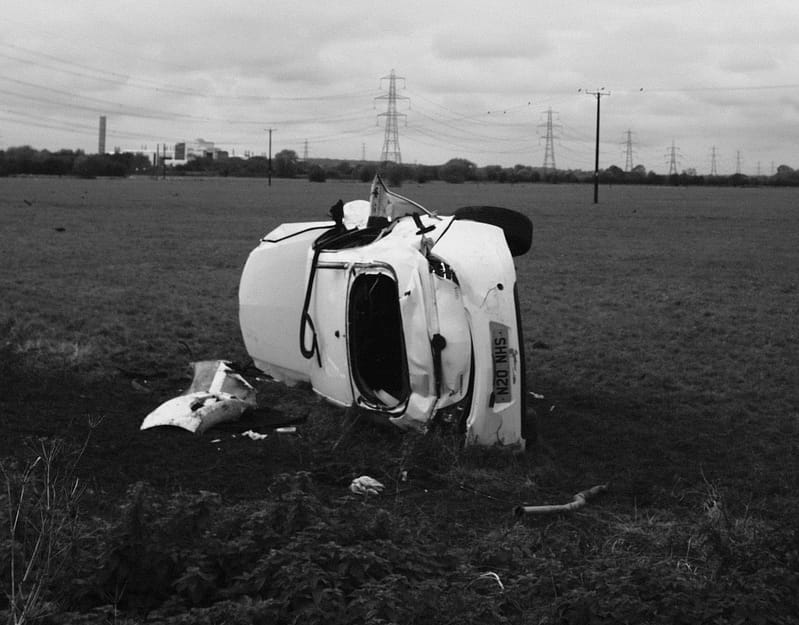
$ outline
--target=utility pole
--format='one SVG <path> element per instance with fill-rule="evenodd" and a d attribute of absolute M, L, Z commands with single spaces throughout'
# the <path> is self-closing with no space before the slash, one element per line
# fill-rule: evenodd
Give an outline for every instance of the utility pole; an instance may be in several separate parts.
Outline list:
<path fill-rule="evenodd" d="M 596 91 L 584 91 L 589 95 L 595 96 L 596 100 L 596 134 L 595 157 L 594 186 L 594 204 L 598 203 L 599 168 L 600 122 L 600 105 L 601 97 L 611 95 L 611 92 L 605 91 L 604 87 Z"/>
<path fill-rule="evenodd" d="M 162 179 L 166 180 L 166 165 L 167 155 L 166 151 L 167 145 L 165 142 L 162 146 L 163 152 L 161 159 L 162 171 Z"/>
<path fill-rule="evenodd" d="M 378 118 L 385 117 L 386 121 L 384 140 L 383 146 L 381 152 L 381 162 L 384 164 L 388 162 L 394 162 L 398 164 L 402 163 L 398 134 L 398 128 L 397 121 L 399 117 L 407 118 L 407 116 L 397 112 L 397 100 L 410 100 L 410 98 L 403 96 L 397 96 L 396 87 L 396 80 L 402 80 L 404 85 L 405 78 L 396 76 L 395 71 L 392 69 L 389 76 L 384 76 L 379 80 L 389 80 L 389 90 L 387 95 L 379 96 L 374 100 L 387 100 L 388 102 L 386 113 L 378 114 Z"/>
<path fill-rule="evenodd" d="M 272 179 L 272 134 L 273 130 L 272 128 L 268 128 L 268 164 L 268 186 L 271 187 Z"/>
<path fill-rule="evenodd" d="M 546 126 L 545 150 L 543 166 L 545 173 L 550 172 L 554 172 L 556 168 L 556 164 L 554 150 L 554 128 L 559 125 L 553 124 L 553 112 L 550 107 L 547 111 L 547 120 L 545 124 L 539 124 L 539 126 Z"/>

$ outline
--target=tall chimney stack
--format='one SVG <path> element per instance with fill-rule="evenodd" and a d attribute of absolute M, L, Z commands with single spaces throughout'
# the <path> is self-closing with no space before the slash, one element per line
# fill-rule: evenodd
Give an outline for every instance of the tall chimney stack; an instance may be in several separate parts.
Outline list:
<path fill-rule="evenodd" d="M 106 116 L 100 116 L 99 121 L 99 135 L 98 154 L 103 155 L 106 153 Z"/>

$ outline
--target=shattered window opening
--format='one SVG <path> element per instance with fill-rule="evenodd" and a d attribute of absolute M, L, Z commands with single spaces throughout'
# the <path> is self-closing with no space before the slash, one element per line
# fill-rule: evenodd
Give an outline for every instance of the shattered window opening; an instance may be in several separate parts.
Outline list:
<path fill-rule="evenodd" d="M 396 283 L 391 277 L 382 273 L 360 274 L 354 279 L 350 291 L 349 314 L 350 357 L 355 380 L 359 390 L 368 401 L 391 408 L 406 400 L 409 394 L 408 373 L 398 293 Z"/>

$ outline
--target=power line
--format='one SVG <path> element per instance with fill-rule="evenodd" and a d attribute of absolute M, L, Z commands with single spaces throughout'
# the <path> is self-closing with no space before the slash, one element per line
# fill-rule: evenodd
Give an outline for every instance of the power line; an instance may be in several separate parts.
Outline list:
<path fill-rule="evenodd" d="M 425 113 L 424 109 L 414 108 L 415 116 L 427 119 L 439 127 L 444 129 L 437 130 L 438 133 L 452 137 L 494 141 L 498 140 L 513 141 L 518 140 L 518 131 L 526 129 L 530 124 L 526 121 L 512 124 L 508 124 L 485 122 L 478 122 L 466 118 L 456 119 L 437 118 Z M 463 121 L 478 125 L 481 130 L 485 130 L 508 129 L 512 131 L 512 137 L 498 137 L 496 132 L 491 133 L 481 132 L 470 129 L 464 129 Z"/>
<path fill-rule="evenodd" d="M 788 84 L 757 85 L 745 86 L 724 85 L 716 86 L 694 87 L 666 88 L 656 88 L 638 89 L 642 92 L 661 93 L 680 93 L 703 92 L 732 91 L 755 91 L 770 90 L 793 89 L 799 89 L 799 84 L 794 83 Z"/>
<path fill-rule="evenodd" d="M 373 90 L 363 90 L 339 93 L 332 93 L 307 96 L 215 93 L 210 91 L 178 87 L 173 84 L 159 82 L 64 60 L 56 56 L 14 45 L 0 42 L 0 46 L 10 48 L 53 61 L 56 65 L 12 55 L 0 52 L 0 56 L 25 64 L 56 71 L 62 74 L 67 74 L 113 85 L 144 89 L 159 93 L 163 92 L 174 94 L 226 101 L 263 102 L 287 102 L 356 99 L 371 94 Z"/>
<path fill-rule="evenodd" d="M 0 79 L 12 83 L 44 92 L 48 95 L 28 93 L 7 89 L 0 89 L 0 93 L 16 98 L 56 107 L 60 110 L 69 110 L 88 111 L 98 115 L 110 110 L 115 112 L 118 116 L 169 121 L 186 121 L 194 123 L 222 123 L 232 125 L 253 125 L 262 126 L 267 123 L 283 125 L 342 122 L 363 120 L 367 109 L 363 108 L 361 113 L 351 110 L 344 114 L 321 117 L 307 117 L 300 119 L 280 119 L 270 120 L 258 119 L 224 118 L 193 115 L 189 113 L 170 111 L 160 108 L 135 107 L 105 99 L 78 95 L 65 90 L 0 75 Z"/>

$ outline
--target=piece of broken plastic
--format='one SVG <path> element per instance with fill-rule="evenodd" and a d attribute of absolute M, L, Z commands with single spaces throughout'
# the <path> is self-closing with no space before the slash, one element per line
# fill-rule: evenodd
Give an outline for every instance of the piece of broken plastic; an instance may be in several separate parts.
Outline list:
<path fill-rule="evenodd" d="M 263 440 L 268 438 L 268 435 L 259 433 L 252 430 L 247 430 L 240 435 L 247 437 L 254 441 Z"/>
<path fill-rule="evenodd" d="M 354 479 L 351 484 L 350 487 L 351 492 L 360 495 L 378 495 L 383 491 L 384 485 L 372 477 L 364 475 Z"/>
<path fill-rule="evenodd" d="M 200 434 L 222 422 L 237 420 L 245 410 L 256 406 L 255 390 L 249 383 L 232 369 L 225 360 L 192 362 L 194 374 L 191 386 L 181 395 L 163 403 L 146 416 L 140 427 L 141 430 L 159 426 L 173 426 L 180 427 L 194 433 Z"/>

